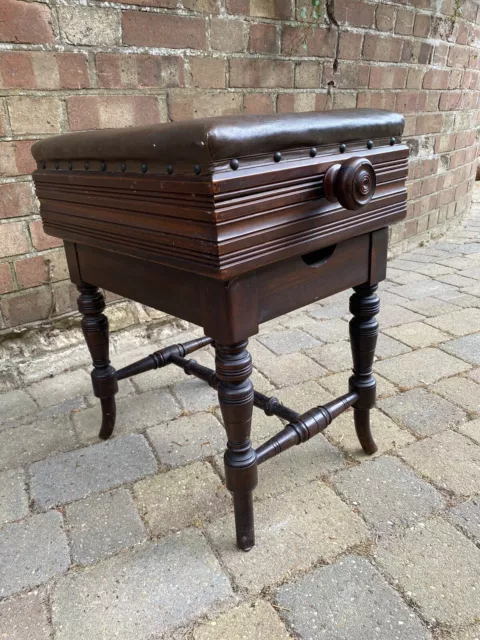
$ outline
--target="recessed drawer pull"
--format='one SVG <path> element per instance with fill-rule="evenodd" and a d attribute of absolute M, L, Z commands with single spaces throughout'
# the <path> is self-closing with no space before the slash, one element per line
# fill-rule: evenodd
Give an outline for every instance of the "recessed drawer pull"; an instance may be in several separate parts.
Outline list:
<path fill-rule="evenodd" d="M 303 262 L 309 266 L 314 267 L 318 267 L 326 263 L 333 254 L 335 250 L 337 245 L 335 244 L 330 246 L 319 249 L 306 254 L 302 255 Z"/>

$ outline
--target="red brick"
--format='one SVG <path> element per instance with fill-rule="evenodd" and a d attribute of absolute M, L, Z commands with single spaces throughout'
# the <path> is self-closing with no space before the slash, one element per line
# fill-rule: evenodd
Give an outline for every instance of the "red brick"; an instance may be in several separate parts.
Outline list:
<path fill-rule="evenodd" d="M 185 8 L 194 11 L 203 13 L 216 14 L 220 13 L 220 9 L 218 0 L 183 0 L 183 4 Z"/>
<path fill-rule="evenodd" d="M 431 23 L 431 18 L 429 14 L 422 14 L 418 13 L 415 17 L 414 27 L 413 31 L 413 35 L 419 37 L 428 37 L 430 33 Z"/>
<path fill-rule="evenodd" d="M 332 57 L 335 52 L 337 33 L 333 30 L 320 27 L 310 28 L 306 31 L 303 27 L 299 27 L 285 26 L 282 35 L 282 52 L 289 55 Z"/>
<path fill-rule="evenodd" d="M 239 20 L 228 20 L 217 18 L 212 18 L 210 30 L 210 45 L 212 50 L 227 52 L 240 52 L 245 50 L 246 39 L 245 34 L 245 23 Z"/>
<path fill-rule="evenodd" d="M 59 53 L 44 51 L 2 51 L 0 55 L 0 88 L 53 90 L 58 89 L 75 89 L 88 88 L 90 84 L 87 58 L 84 54 L 70 53 Z"/>
<path fill-rule="evenodd" d="M 242 59 L 239 58 L 230 60 L 230 87 L 253 87 L 266 88 L 289 87 L 293 86 L 293 63 L 284 61 L 253 59 Z"/>
<path fill-rule="evenodd" d="M 454 46 L 450 48 L 447 64 L 449 66 L 460 67 L 464 68 L 468 67 L 470 54 L 468 47 Z"/>
<path fill-rule="evenodd" d="M 3 0 L 0 4 L 0 41 L 18 43 L 50 43 L 54 41 L 54 37 L 52 29 L 51 15 L 50 8 L 43 4 L 30 2 L 24 2 L 20 0 Z"/>
<path fill-rule="evenodd" d="M 356 89 L 368 86 L 369 79 L 370 67 L 362 64 L 343 63 L 335 73 L 333 69 L 333 64 L 329 62 L 324 64 L 323 79 L 323 85 L 326 86 L 331 83 L 337 88 L 346 89 Z"/>
<path fill-rule="evenodd" d="M 394 110 L 396 97 L 394 93 L 380 92 L 373 93 L 371 92 L 359 92 L 357 99 L 357 108 L 372 108 Z"/>
<path fill-rule="evenodd" d="M 316 109 L 316 97 L 314 93 L 308 92 L 303 92 L 301 93 L 283 93 L 278 96 L 277 109 L 279 113 L 298 112 L 312 111 Z"/>
<path fill-rule="evenodd" d="M 148 7 L 174 9 L 177 7 L 177 0 L 128 0 L 128 4 L 146 7 Z M 125 0 L 109 0 L 112 2 L 117 2 L 125 4 Z"/>
<path fill-rule="evenodd" d="M 228 13 L 231 14 L 250 15 L 250 0 L 226 0 L 226 8 Z"/>
<path fill-rule="evenodd" d="M 15 158 L 16 144 L 15 142 L 0 142 L 0 176 L 13 176 L 18 174 L 16 162 Z"/>
<path fill-rule="evenodd" d="M 79 130 L 137 126 L 156 123 L 160 122 L 160 116 L 157 98 L 153 96 L 111 95 L 107 96 L 97 96 L 83 95 L 81 96 L 72 96 L 67 99 L 68 120 L 71 130 Z"/>
<path fill-rule="evenodd" d="M 171 91 L 168 97 L 169 115 L 173 121 L 213 116 L 229 115 L 243 112 L 243 97 L 240 93 L 226 92 L 201 92 L 179 91 Z"/>
<path fill-rule="evenodd" d="M 378 31 L 392 32 L 395 21 L 395 7 L 390 5 L 386 5 L 378 4 L 375 14 L 375 23 Z"/>
<path fill-rule="evenodd" d="M 275 113 L 275 105 L 272 93 L 270 94 L 251 93 L 244 96 L 244 105 L 245 113 L 250 114 L 270 114 Z"/>
<path fill-rule="evenodd" d="M 406 87 L 410 89 L 420 89 L 422 88 L 424 73 L 425 73 L 424 69 L 409 68 L 407 78 Z"/>
<path fill-rule="evenodd" d="M 424 111 L 424 105 L 426 98 L 424 92 L 408 91 L 410 92 L 400 92 L 396 94 L 397 99 L 396 102 L 396 110 L 402 113 L 415 113 Z"/>
<path fill-rule="evenodd" d="M 449 46 L 447 43 L 437 42 L 434 49 L 434 53 L 432 57 L 432 64 L 438 66 L 445 66 L 448 58 L 449 52 Z"/>
<path fill-rule="evenodd" d="M 96 62 L 99 88 L 127 88 L 150 87 L 169 88 L 183 86 L 185 85 L 183 58 L 176 56 L 166 56 L 98 53 L 96 57 Z"/>
<path fill-rule="evenodd" d="M 434 133 L 438 133 L 442 130 L 443 118 L 441 114 L 433 114 L 431 115 L 422 115 L 417 117 L 416 126 L 416 131 L 417 135 L 421 135 Z"/>
<path fill-rule="evenodd" d="M 36 168 L 36 164 L 31 154 L 31 148 L 35 141 L 36 140 L 19 140 L 14 143 L 15 147 L 15 162 L 17 170 L 17 175 L 22 175 L 31 174 Z"/>
<path fill-rule="evenodd" d="M 3 100 L 0 100 L 0 136 L 4 136 L 7 135 L 8 127 L 5 114 L 6 112 L 5 104 Z"/>
<path fill-rule="evenodd" d="M 15 261 L 14 265 L 17 277 L 18 284 L 23 288 L 27 288 L 37 286 L 48 283 L 49 279 L 48 268 L 43 256 L 39 255 Z"/>
<path fill-rule="evenodd" d="M 439 108 L 439 103 L 440 97 L 443 92 L 437 91 L 429 91 L 424 93 L 426 97 L 425 105 L 423 110 L 429 112 L 437 112 Z"/>
<path fill-rule="evenodd" d="M 277 53 L 277 30 L 275 25 L 264 23 L 251 24 L 250 30 L 249 43 L 249 51 L 256 53 Z"/>
<path fill-rule="evenodd" d="M 447 89 L 450 75 L 449 71 L 437 69 L 430 69 L 425 73 L 423 85 L 423 88 L 428 89 L 440 89 L 442 90 Z"/>
<path fill-rule="evenodd" d="M 34 134 L 45 133 L 52 134 L 61 132 L 62 110 L 62 103 L 57 97 L 19 96 L 8 98 L 8 104 L 11 126 L 14 134 Z"/>
<path fill-rule="evenodd" d="M 342 109 L 355 108 L 356 106 L 357 95 L 353 92 L 334 92 L 332 95 L 333 100 L 332 107 L 334 109 Z"/>
<path fill-rule="evenodd" d="M 249 15 L 256 17 L 262 17 L 274 19 L 281 19 L 288 20 L 293 18 L 293 8 L 291 0 L 250 0 L 249 5 Z"/>
<path fill-rule="evenodd" d="M 395 33 L 402 35 L 412 35 L 413 31 L 415 16 L 414 11 L 407 9 L 399 8 L 397 12 L 395 27 Z"/>
<path fill-rule="evenodd" d="M 450 73 L 448 85 L 448 89 L 450 90 L 459 88 L 462 86 L 463 76 L 464 71 L 457 69 L 453 69 Z"/>
<path fill-rule="evenodd" d="M 128 44 L 146 46 L 176 48 L 206 49 L 206 22 L 204 18 L 173 16 L 147 12 L 125 11 L 123 15 L 123 43 Z"/>
<path fill-rule="evenodd" d="M 0 294 L 4 294 L 14 290 L 15 287 L 12 276 L 10 266 L 8 263 L 0 264 Z"/>
<path fill-rule="evenodd" d="M 462 94 L 460 91 L 450 91 L 448 92 L 442 92 L 439 103 L 439 109 L 443 111 L 448 111 L 455 110 L 459 108 L 461 104 Z"/>
<path fill-rule="evenodd" d="M 401 59 L 403 44 L 403 40 L 390 37 L 384 37 L 367 33 L 365 36 L 363 51 L 363 55 L 366 60 L 382 61 L 387 62 L 399 62 Z"/>
<path fill-rule="evenodd" d="M 405 87 L 407 77 L 408 69 L 403 67 L 395 66 L 377 66 L 371 68 L 370 74 L 369 87 L 373 89 L 400 89 Z"/>
<path fill-rule="evenodd" d="M 307 61 L 296 63 L 295 70 L 295 88 L 319 88 L 321 85 L 321 78 L 323 69 L 321 64 L 317 62 Z"/>
<path fill-rule="evenodd" d="M 354 0 L 336 0 L 334 12 L 337 22 L 356 27 L 373 27 L 376 3 L 375 4 L 371 4 L 364 2 L 358 2 Z"/>
<path fill-rule="evenodd" d="M 191 86 L 199 88 L 225 88 L 226 84 L 226 60 L 222 58 L 202 57 L 190 58 Z"/>
<path fill-rule="evenodd" d="M 429 63 L 433 52 L 433 47 L 429 44 L 420 40 L 412 41 L 414 40 L 405 40 L 403 44 L 401 59 L 404 62 L 406 62 L 425 65 Z"/>
<path fill-rule="evenodd" d="M 363 35 L 359 33 L 345 32 L 340 32 L 340 36 L 338 56 L 339 59 L 358 60 L 361 58 L 362 50 Z"/>
<path fill-rule="evenodd" d="M 0 218 L 6 218 L 24 216 L 32 213 L 32 193 L 30 183 L 21 182 L 0 184 Z"/>
<path fill-rule="evenodd" d="M 0 257 L 3 257 L 17 255 L 24 253 L 28 250 L 28 246 L 26 234 L 22 223 L 18 222 L 10 222 L 1 225 L 0 242 Z"/>
<path fill-rule="evenodd" d="M 30 223 L 30 234 L 32 239 L 32 243 L 35 248 L 40 251 L 57 247 L 62 246 L 62 240 L 58 238 L 45 234 L 41 220 L 37 220 Z"/>
<path fill-rule="evenodd" d="M 49 317 L 52 311 L 52 296 L 50 287 L 46 286 L 44 287 L 39 287 L 28 292 L 6 298 L 0 302 L 0 306 L 6 322 L 6 325 L 11 327 L 26 323 L 45 319 Z"/>

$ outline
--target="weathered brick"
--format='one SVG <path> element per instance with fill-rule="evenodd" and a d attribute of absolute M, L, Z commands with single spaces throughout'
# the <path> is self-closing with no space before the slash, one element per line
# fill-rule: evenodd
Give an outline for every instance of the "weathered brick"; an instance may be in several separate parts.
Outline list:
<path fill-rule="evenodd" d="M 27 238 L 23 224 L 19 222 L 5 223 L 0 227 L 1 231 L 0 236 L 0 257 L 16 255 L 26 252 L 28 248 Z"/>
<path fill-rule="evenodd" d="M 414 36 L 422 37 L 426 37 L 430 34 L 431 22 L 431 18 L 429 14 L 417 13 L 415 17 L 414 27 L 413 32 Z"/>
<path fill-rule="evenodd" d="M 285 26 L 282 35 L 282 52 L 287 55 L 331 57 L 334 55 L 336 43 L 336 33 L 332 30 L 321 27 L 316 27 L 305 32 L 305 28 L 299 27 Z"/>
<path fill-rule="evenodd" d="M 361 59 L 363 39 L 363 34 L 348 32 L 341 32 L 340 35 L 338 55 L 339 59 L 357 60 Z"/>
<path fill-rule="evenodd" d="M 387 31 L 389 32 L 393 30 L 395 21 L 395 8 L 392 6 L 378 4 L 375 14 L 375 20 L 376 28 L 380 31 Z"/>
<path fill-rule="evenodd" d="M 36 164 L 31 153 L 31 147 L 36 140 L 18 140 L 14 143 L 16 174 L 19 175 L 31 174 L 36 168 Z"/>
<path fill-rule="evenodd" d="M 21 182 L 17 182 L 0 185 L 0 218 L 6 218 L 27 215 L 32 212 L 32 191 L 29 183 Z"/>
<path fill-rule="evenodd" d="M 100 96 L 83 95 L 68 97 L 67 102 L 68 119 L 71 130 L 96 129 L 143 125 L 157 123 L 161 120 L 157 98 L 153 96 L 112 95 Z"/>
<path fill-rule="evenodd" d="M 401 39 L 389 37 L 384 37 L 367 33 L 365 36 L 363 50 L 363 57 L 367 60 L 371 60 L 387 62 L 399 62 L 402 54 L 403 41 Z"/>
<path fill-rule="evenodd" d="M 255 23 L 250 26 L 249 43 L 249 51 L 256 53 L 277 53 L 277 29 L 275 25 L 266 23 Z"/>
<path fill-rule="evenodd" d="M 260 87 L 265 88 L 288 87 L 293 86 L 293 65 L 291 62 L 264 60 L 239 59 L 232 59 L 230 62 L 230 87 Z"/>
<path fill-rule="evenodd" d="M 374 23 L 375 9 L 375 5 L 363 2 L 352 0 L 340 0 L 335 3 L 335 15 L 337 22 L 342 23 L 356 27 L 373 27 Z"/>
<path fill-rule="evenodd" d="M 0 264 L 0 294 L 7 293 L 13 290 L 15 287 L 9 263 Z"/>
<path fill-rule="evenodd" d="M 43 225 L 41 220 L 37 220 L 30 223 L 30 234 L 32 239 L 32 243 L 34 247 L 38 250 L 43 250 L 58 247 L 62 245 L 62 240 L 46 234 L 43 230 Z"/>
<path fill-rule="evenodd" d="M 293 18 L 293 9 L 291 0 L 249 0 L 249 9 L 248 14 L 254 17 L 262 17 L 276 19 L 283 19 L 287 20 Z M 237 4 L 241 9 L 242 0 L 236 0 Z"/>
<path fill-rule="evenodd" d="M 295 65 L 295 88 L 319 88 L 321 85 L 322 67 L 318 62 L 303 61 Z"/>
<path fill-rule="evenodd" d="M 50 43 L 54 41 L 54 36 L 52 28 L 52 21 L 50 8 L 44 4 L 25 2 L 21 0 L 2 0 L 0 7 L 0 41 L 18 43 Z"/>
<path fill-rule="evenodd" d="M 9 114 L 13 132 L 17 134 L 59 133 L 61 131 L 62 113 L 62 103 L 58 98 L 48 97 L 40 97 L 21 96 L 9 98 L 8 103 Z"/>
<path fill-rule="evenodd" d="M 244 22 L 237 20 L 226 20 L 218 18 L 212 18 L 210 28 L 210 45 L 213 50 L 227 52 L 240 52 L 245 50 L 246 44 L 246 31 Z"/>
<path fill-rule="evenodd" d="M 43 51 L 5 51 L 0 53 L 0 88 L 48 89 L 78 89 L 90 87 L 87 56 L 80 54 L 67 52 L 62 53 Z"/>
<path fill-rule="evenodd" d="M 183 58 L 175 56 L 168 56 L 98 53 L 96 57 L 96 62 L 99 87 L 110 88 L 128 88 L 135 89 L 139 87 L 151 87 L 168 88 L 185 86 Z"/>
<path fill-rule="evenodd" d="M 183 91 L 181 92 L 170 92 L 168 99 L 169 116 L 174 121 L 213 116 L 228 115 L 242 112 L 242 94 L 224 92 L 220 93 L 208 92 L 197 92 Z"/>
<path fill-rule="evenodd" d="M 396 89 L 405 87 L 407 75 L 407 69 L 397 66 L 375 66 L 370 69 L 369 87 L 373 89 L 380 89 L 391 88 Z"/>
<path fill-rule="evenodd" d="M 4 299 L 0 303 L 0 307 L 5 319 L 6 325 L 12 327 L 28 322 L 32 322 L 48 318 L 52 311 L 52 299 L 51 290 L 47 287 L 39 287 L 30 291 Z"/>
<path fill-rule="evenodd" d="M 63 40 L 67 43 L 76 45 L 105 46 L 112 46 L 120 43 L 120 12 L 115 9 L 107 9 L 98 7 L 86 6 L 59 6 L 58 11 L 60 30 Z"/>
<path fill-rule="evenodd" d="M 48 283 L 49 279 L 49 274 L 47 265 L 43 256 L 35 256 L 23 259 L 15 261 L 15 270 L 19 286 L 25 288 L 32 287 Z"/>
<path fill-rule="evenodd" d="M 244 109 L 246 114 L 270 114 L 275 113 L 274 97 L 272 94 L 252 93 L 244 95 Z"/>
<path fill-rule="evenodd" d="M 225 59 L 221 58 L 213 58 L 209 56 L 207 57 L 197 57 L 189 59 L 191 78 L 191 86 L 197 88 L 208 88 L 213 89 L 226 87 L 226 67 L 227 63 Z"/>
<path fill-rule="evenodd" d="M 204 18 L 190 18 L 141 12 L 125 11 L 123 15 L 122 25 L 123 41 L 126 44 L 145 46 L 177 48 L 206 49 L 206 23 Z"/>

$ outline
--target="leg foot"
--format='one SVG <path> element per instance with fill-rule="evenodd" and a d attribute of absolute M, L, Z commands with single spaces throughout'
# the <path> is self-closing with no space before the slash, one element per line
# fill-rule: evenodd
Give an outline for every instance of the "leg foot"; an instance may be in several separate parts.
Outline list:
<path fill-rule="evenodd" d="M 379 310 L 379 299 L 376 294 L 377 286 L 362 285 L 354 288 L 354 293 L 350 299 L 350 310 L 353 316 L 350 322 L 350 335 L 353 363 L 353 374 L 349 381 L 349 389 L 358 393 L 359 399 L 354 405 L 354 419 L 357 436 L 364 452 L 370 455 L 378 451 L 372 435 L 370 427 L 370 410 L 374 407 L 376 398 L 376 383 L 372 373 L 372 369 L 379 326 L 375 316 Z"/>
<path fill-rule="evenodd" d="M 228 439 L 227 448 L 224 459 L 225 465 L 226 486 L 233 494 L 235 516 L 237 547 L 248 552 L 254 545 L 253 491 L 257 483 L 257 468 L 256 455 L 251 443 L 250 436 L 254 394 L 252 383 L 249 379 L 252 369 L 251 357 L 246 349 L 247 341 L 235 345 L 227 346 L 216 343 L 216 372 L 219 380 L 218 391 L 219 402 Z"/>
<path fill-rule="evenodd" d="M 82 330 L 92 358 L 94 368 L 91 375 L 94 394 L 101 400 L 102 422 L 99 437 L 105 439 L 110 437 L 114 428 L 116 414 L 115 395 L 118 391 L 118 384 L 115 369 L 110 365 L 109 354 L 109 338 L 108 319 L 103 313 L 105 306 L 105 300 L 103 295 L 97 287 L 84 283 L 78 287 L 80 294 L 78 301 L 78 307 L 82 316 Z"/>

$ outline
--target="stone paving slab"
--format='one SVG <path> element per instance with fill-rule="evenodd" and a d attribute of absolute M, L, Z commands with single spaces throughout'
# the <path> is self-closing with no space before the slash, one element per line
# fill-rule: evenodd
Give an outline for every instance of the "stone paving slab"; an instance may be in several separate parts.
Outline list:
<path fill-rule="evenodd" d="M 109 556 L 126 547 L 130 547 L 143 541 L 146 537 L 146 531 L 129 492 L 123 488 L 111 492 L 94 496 L 72 504 L 66 508 L 67 529 L 70 540 L 73 562 L 87 565 Z"/>
<path fill-rule="evenodd" d="M 473 498 L 473 499 L 465 502 L 451 509 L 449 516 L 452 522 L 462 529 L 479 547 L 480 545 L 480 498 Z"/>
<path fill-rule="evenodd" d="M 326 485 L 315 481 L 276 498 L 266 500 L 255 504 L 256 546 L 247 554 L 238 553 L 235 543 L 232 513 L 217 520 L 207 526 L 207 535 L 240 589 L 257 594 L 265 587 L 275 585 L 292 576 L 293 572 L 305 570 L 318 561 L 329 562 L 348 548 L 366 541 L 368 537 L 367 529 L 361 520 Z"/>
<path fill-rule="evenodd" d="M 333 374 L 320 379 L 319 382 L 325 389 L 331 393 L 333 398 L 338 397 L 348 392 L 348 379 L 350 376 L 350 372 L 342 372 L 337 374 Z M 395 386 L 383 377 L 377 374 L 375 378 L 377 385 L 376 391 L 377 393 L 377 399 L 394 395 L 398 392 Z"/>
<path fill-rule="evenodd" d="M 309 350 L 308 355 L 322 366 L 326 370 L 334 372 L 339 372 L 351 369 L 352 365 L 352 359 L 350 342 L 345 340 L 317 347 Z"/>
<path fill-rule="evenodd" d="M 180 407 L 185 411 L 189 412 L 208 411 L 214 409 L 218 404 L 218 397 L 217 392 L 204 382 L 184 374 L 184 379 L 172 387 L 172 393 Z M 167 414 L 163 420 L 173 417 Z"/>
<path fill-rule="evenodd" d="M 431 384 L 445 377 L 460 373 L 468 370 L 471 366 L 464 362 L 437 349 L 426 348 L 376 363 L 373 369 L 392 382 L 405 389 L 411 388 L 423 384 Z"/>
<path fill-rule="evenodd" d="M 72 424 L 68 416 L 61 416 L 50 420 L 36 422 L 26 425 L 20 426 L 0 432 L 0 470 L 9 469 L 28 464 L 72 449 L 76 447 L 76 441 Z"/>
<path fill-rule="evenodd" d="M 338 341 L 342 341 L 348 338 L 349 334 L 349 327 L 348 322 L 339 318 L 334 319 L 319 321 L 312 324 L 308 324 L 305 329 L 308 333 L 317 339 L 325 343 L 332 343 Z"/>
<path fill-rule="evenodd" d="M 0 638 L 7 640 L 49 640 L 51 637 L 47 616 L 47 611 L 37 591 L 29 594 L 23 594 L 0 603 Z"/>
<path fill-rule="evenodd" d="M 474 365 L 480 365 L 480 326 L 478 332 L 470 335 L 446 342 L 441 345 L 442 350 L 446 351 L 446 352 Z"/>
<path fill-rule="evenodd" d="M 401 456 L 424 477 L 428 479 L 438 487 L 452 492 L 456 495 L 468 496 L 479 491 L 480 483 L 480 448 L 468 439 L 457 433 L 450 431 L 445 431 L 434 435 L 430 438 L 410 445 L 400 451 Z"/>
<path fill-rule="evenodd" d="M 421 300 L 428 297 L 433 297 L 437 298 L 441 295 L 456 293 L 457 289 L 451 285 L 433 280 L 430 279 L 403 285 L 393 288 L 391 292 L 411 300 Z M 403 320 L 399 324 L 411 321 L 409 320 Z"/>
<path fill-rule="evenodd" d="M 277 355 L 285 355 L 297 352 L 301 350 L 313 348 L 319 344 L 318 340 L 303 331 L 299 329 L 285 329 L 278 331 L 274 331 L 270 333 L 262 334 L 258 337 L 259 341 Z"/>
<path fill-rule="evenodd" d="M 310 380 L 317 379 L 327 374 L 327 370 L 302 353 L 296 353 L 288 355 L 276 357 L 272 356 L 272 359 L 266 360 L 262 358 L 256 360 L 256 367 L 277 387 L 289 386 Z"/>
<path fill-rule="evenodd" d="M 38 408 L 32 398 L 23 390 L 12 390 L 0 395 L 1 410 L 0 415 L 0 430 L 10 427 L 10 422 L 26 415 L 35 413 Z"/>
<path fill-rule="evenodd" d="M 425 321 L 434 327 L 459 337 L 468 334 L 480 331 L 480 309 L 475 308 L 471 309 L 468 308 L 437 317 L 429 318 Z"/>
<path fill-rule="evenodd" d="M 309 381 L 291 386 L 285 387 L 274 392 L 275 397 L 277 397 L 281 403 L 301 414 L 314 407 L 325 403 L 334 399 L 334 396 L 323 388 L 319 383 L 326 378 L 322 378 L 318 381 Z"/>
<path fill-rule="evenodd" d="M 480 640 L 480 623 L 467 628 L 460 629 L 450 632 L 446 632 L 440 636 L 441 640 Z"/>
<path fill-rule="evenodd" d="M 414 322 L 384 330 L 386 334 L 411 347 L 416 348 L 423 348 L 437 345 L 450 339 L 450 336 L 446 333 L 426 324 L 423 322 Z"/>
<path fill-rule="evenodd" d="M 245 603 L 225 613 L 210 621 L 204 623 L 193 630 L 193 640 L 291 640 L 292 636 L 288 632 L 272 605 L 262 600 L 258 600 L 252 603 Z"/>
<path fill-rule="evenodd" d="M 414 389 L 399 395 L 379 400 L 378 406 L 385 412 L 397 423 L 411 430 L 421 436 L 431 435 L 467 421 L 467 414 L 463 410 L 435 394 L 422 389 Z"/>
<path fill-rule="evenodd" d="M 447 314 L 459 310 L 459 307 L 434 297 L 426 296 L 428 297 L 412 300 L 406 300 L 401 304 L 408 309 L 422 315 L 429 317 L 435 317 L 443 314 Z"/>
<path fill-rule="evenodd" d="M 480 385 L 469 379 L 459 376 L 456 376 L 443 380 L 432 386 L 432 390 L 436 393 L 460 406 L 464 409 L 473 414 L 480 414 Z"/>
<path fill-rule="evenodd" d="M 198 526 L 232 509 L 232 502 L 229 494 L 217 474 L 215 474 L 210 464 L 203 462 L 196 462 L 186 467 L 172 470 L 136 483 L 133 489 L 139 508 L 145 519 L 153 535 L 157 536 L 176 531 L 193 525 Z"/>
<path fill-rule="evenodd" d="M 52 616 L 56 640 L 90 640 L 97 638 L 108 640 L 123 638 L 130 640 L 148 640 L 163 633 L 167 633 L 213 610 L 218 606 L 233 599 L 233 594 L 228 580 L 200 532 L 186 530 L 181 533 L 169 536 L 157 543 L 149 543 L 127 555 L 121 555 L 98 564 L 79 573 L 71 573 L 57 582 L 52 595 Z"/>
<path fill-rule="evenodd" d="M 28 515 L 28 497 L 25 485 L 25 475 L 22 469 L 14 469 L 0 473 L 0 526 L 8 522 L 20 519 Z"/>
<path fill-rule="evenodd" d="M 76 370 L 51 378 L 47 378 L 30 386 L 28 390 L 40 407 L 44 408 L 52 405 L 59 404 L 74 397 L 92 395 L 92 383 L 90 375 L 83 370 Z"/>
<path fill-rule="evenodd" d="M 379 359 L 389 358 L 409 352 L 413 349 L 405 344 L 380 331 L 378 336 L 376 349 L 375 352 L 375 357 Z"/>
<path fill-rule="evenodd" d="M 41 584 L 58 574 L 66 571 L 70 563 L 67 541 L 63 526 L 63 520 L 61 514 L 55 511 L 50 511 L 46 513 L 36 515 L 19 522 L 5 525 L 0 531 L 0 565 L 3 569 L 0 573 L 0 597 L 6 597 Z"/>
<path fill-rule="evenodd" d="M 423 616 L 429 621 L 452 626 L 474 623 L 480 616 L 480 591 L 478 587 L 480 579 L 480 550 L 451 525 L 441 518 L 435 518 L 407 530 L 404 535 L 395 539 L 381 542 L 375 552 L 375 559 L 416 605 Z"/>
<path fill-rule="evenodd" d="M 397 527 L 408 527 L 445 507 L 445 502 L 441 494 L 418 476 L 405 464 L 397 458 L 389 456 L 384 456 L 338 473 L 332 479 L 335 489 L 360 511 L 367 523 L 381 536 L 395 534 Z"/>
<path fill-rule="evenodd" d="M 31 478 L 31 494 L 37 506 L 42 509 L 84 498 L 93 493 L 104 491 L 125 483 L 133 482 L 156 471 L 157 463 L 152 452 L 143 436 L 134 434 L 47 459 L 32 465 L 29 470 Z"/>
<path fill-rule="evenodd" d="M 466 423 L 460 426 L 458 430 L 462 434 L 467 436 L 472 439 L 480 445 L 480 419 L 476 419 Z"/>
<path fill-rule="evenodd" d="M 432 636 L 417 617 L 367 559 L 360 556 L 346 556 L 330 566 L 317 568 L 296 582 L 280 587 L 276 600 L 282 608 L 282 612 L 299 638 L 313 640 L 431 640 Z"/>

